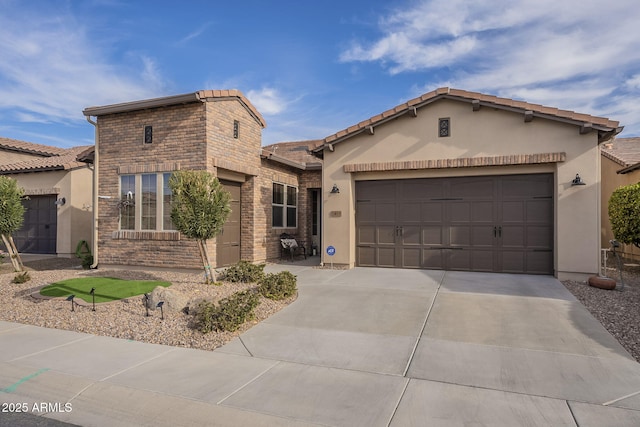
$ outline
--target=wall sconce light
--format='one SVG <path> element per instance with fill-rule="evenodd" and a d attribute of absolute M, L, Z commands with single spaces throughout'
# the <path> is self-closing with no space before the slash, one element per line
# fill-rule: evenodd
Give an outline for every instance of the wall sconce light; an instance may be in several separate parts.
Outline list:
<path fill-rule="evenodd" d="M 66 199 L 63 197 L 58 199 L 53 203 L 57 206 L 62 206 L 66 203 Z"/>
<path fill-rule="evenodd" d="M 337 188 L 337 184 L 334 184 L 330 192 L 331 194 L 335 194 L 340 193 L 340 191 L 338 187 Z"/>
<path fill-rule="evenodd" d="M 587 184 L 583 181 L 582 180 L 579 174 L 576 174 L 576 176 L 571 182 L 571 186 L 584 185 L 586 185 Z"/>

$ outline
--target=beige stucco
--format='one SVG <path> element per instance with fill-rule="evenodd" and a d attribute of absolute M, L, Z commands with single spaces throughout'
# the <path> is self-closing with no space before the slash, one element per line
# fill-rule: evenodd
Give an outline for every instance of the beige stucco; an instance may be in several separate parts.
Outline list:
<path fill-rule="evenodd" d="M 474 113 L 469 103 L 443 99 L 418 110 L 417 118 L 407 114 L 376 127 L 373 135 L 363 132 L 333 146 L 334 150 L 324 149 L 323 184 L 323 262 L 355 266 L 355 184 L 356 180 L 403 178 L 513 174 L 539 172 L 553 172 L 555 177 L 555 269 L 558 277 L 569 277 L 578 274 L 592 274 L 598 271 L 600 239 L 600 157 L 596 132 L 580 134 L 576 125 L 538 118 L 526 123 L 522 114 L 484 107 Z M 487 157 L 509 155 L 522 155 L 566 152 L 566 160 L 562 162 L 533 165 L 490 166 L 466 168 L 409 170 L 399 171 L 346 173 L 342 166 L 346 164 Z M 451 137 L 438 138 L 438 118 L 451 118 Z M 571 183 L 577 172 L 588 185 L 571 187 Z M 325 253 L 328 245 L 336 247 L 336 254 L 331 258 Z M 337 195 L 329 192 L 335 183 L 341 191 Z"/>
<path fill-rule="evenodd" d="M 11 175 L 25 191 L 25 195 L 50 195 L 55 194 L 59 198 L 65 197 L 65 205 L 57 207 L 57 235 L 56 254 L 63 256 L 70 256 L 74 254 L 79 240 L 85 240 L 90 243 L 91 235 L 92 211 L 92 172 L 87 166 L 72 170 L 62 171 L 48 171 L 32 173 L 24 173 Z"/>
<path fill-rule="evenodd" d="M 634 184 L 640 182 L 640 169 L 626 174 L 618 174 L 617 171 L 625 167 L 617 163 L 606 157 L 602 156 L 602 178 L 601 227 L 601 248 L 610 248 L 610 241 L 614 238 L 609 220 L 608 211 L 608 203 L 613 191 L 622 186 Z M 640 249 L 632 245 L 622 245 L 621 251 L 625 257 L 633 259 L 640 260 Z"/>

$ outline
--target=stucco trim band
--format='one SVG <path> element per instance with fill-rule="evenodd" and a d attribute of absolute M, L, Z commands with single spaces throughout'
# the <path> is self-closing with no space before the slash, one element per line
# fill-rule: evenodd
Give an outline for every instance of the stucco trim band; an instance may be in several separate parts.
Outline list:
<path fill-rule="evenodd" d="M 523 165 L 533 164 L 556 163 L 566 161 L 566 152 L 557 152 L 555 153 L 521 154 L 517 155 L 491 156 L 464 158 L 434 159 L 388 162 L 355 163 L 342 165 L 344 173 L 367 172 L 409 170 L 434 169 L 457 168 L 492 166 Z"/>

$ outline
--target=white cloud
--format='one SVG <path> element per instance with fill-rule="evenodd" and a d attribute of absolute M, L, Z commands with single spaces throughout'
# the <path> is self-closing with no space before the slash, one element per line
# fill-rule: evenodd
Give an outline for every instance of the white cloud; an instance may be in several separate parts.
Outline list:
<path fill-rule="evenodd" d="M 640 9 L 633 0 L 606 1 L 602 0 L 549 0 L 527 1 L 496 0 L 477 2 L 462 0 L 439 1 L 424 0 L 407 4 L 404 9 L 398 9 L 379 21 L 379 35 L 372 40 L 355 42 L 339 56 L 342 62 L 377 62 L 392 75 L 406 72 L 425 71 L 428 82 L 421 88 L 428 92 L 438 86 L 430 77 L 434 72 L 449 85 L 463 89 L 474 90 L 595 114 L 609 115 L 616 111 L 626 119 L 640 122 L 640 108 L 627 100 L 636 99 L 640 93 L 640 31 L 637 24 L 640 20 Z M 611 100 L 616 100 L 624 108 L 615 108 Z"/>
<path fill-rule="evenodd" d="M 286 100 L 278 90 L 270 87 L 264 87 L 258 90 L 248 90 L 247 95 L 248 99 L 253 103 L 260 112 L 265 115 L 276 115 L 282 113 L 286 108 L 290 101 Z"/>
<path fill-rule="evenodd" d="M 112 65 L 109 61 L 109 51 L 94 43 L 89 32 L 70 15 L 49 16 L 45 11 L 40 14 L 35 12 L 16 11 L 0 16 L 0 109 L 8 109 L 16 120 L 66 123 L 83 120 L 82 109 L 92 105 L 100 105 L 157 96 L 163 89 L 163 79 L 153 60 L 143 55 L 133 53 L 125 56 L 125 65 Z"/>

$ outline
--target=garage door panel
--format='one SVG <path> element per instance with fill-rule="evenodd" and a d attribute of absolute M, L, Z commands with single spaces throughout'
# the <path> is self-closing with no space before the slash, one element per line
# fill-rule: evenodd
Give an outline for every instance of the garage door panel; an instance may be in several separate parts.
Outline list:
<path fill-rule="evenodd" d="M 377 266 L 376 252 L 376 248 L 372 247 L 358 247 L 356 251 L 358 259 L 358 264 L 361 266 Z"/>
<path fill-rule="evenodd" d="M 553 231 L 552 227 L 548 226 L 528 226 L 527 229 L 527 236 L 528 240 L 527 245 L 529 248 L 538 249 L 546 249 L 551 250 L 553 247 Z"/>
<path fill-rule="evenodd" d="M 472 247 L 478 247 L 491 248 L 495 245 L 494 226 L 474 226 L 472 229 Z"/>
<path fill-rule="evenodd" d="M 422 267 L 429 269 L 445 269 L 444 254 L 445 250 L 441 249 L 422 249 Z"/>
<path fill-rule="evenodd" d="M 472 271 L 471 256 L 471 251 L 467 250 L 447 250 L 448 254 L 447 261 L 448 265 L 447 269 L 456 270 Z"/>
<path fill-rule="evenodd" d="M 450 197 L 458 197 L 467 199 L 482 198 L 493 198 L 494 192 L 494 177 L 477 177 L 473 178 L 458 178 L 450 180 Z"/>
<path fill-rule="evenodd" d="M 397 206 L 399 206 L 397 214 L 399 222 L 403 224 L 410 223 L 414 223 L 419 224 L 421 221 L 421 203 L 402 203 Z"/>
<path fill-rule="evenodd" d="M 402 248 L 402 262 L 401 266 L 404 268 L 421 268 L 421 248 Z"/>
<path fill-rule="evenodd" d="M 380 204 L 376 204 L 375 213 L 375 219 L 376 223 L 389 223 L 396 224 L 396 208 L 395 203 L 382 203 Z"/>
<path fill-rule="evenodd" d="M 449 229 L 449 241 L 451 246 L 470 246 L 472 241 L 471 237 L 472 227 L 470 226 L 450 226 Z"/>
<path fill-rule="evenodd" d="M 445 189 L 444 187 L 445 181 L 438 179 L 420 179 L 416 180 L 408 180 L 402 183 L 398 192 L 399 200 L 425 200 L 444 197 L 445 193 Z"/>
<path fill-rule="evenodd" d="M 422 245 L 421 232 L 421 226 L 412 226 L 402 225 L 402 232 L 401 237 L 402 245 Z"/>
<path fill-rule="evenodd" d="M 358 200 L 366 199 L 381 200 L 388 199 L 395 200 L 396 184 L 394 181 L 360 181 L 358 184 Z"/>
<path fill-rule="evenodd" d="M 525 252 L 521 250 L 520 251 L 513 250 L 509 251 L 505 251 L 501 252 L 501 259 L 502 271 L 512 273 L 525 272 L 526 268 L 525 261 Z"/>
<path fill-rule="evenodd" d="M 517 222 L 519 223 L 525 220 L 525 206 L 524 202 L 520 201 L 504 201 L 501 205 L 501 217 L 503 223 Z"/>
<path fill-rule="evenodd" d="M 471 221 L 475 223 L 491 223 L 495 222 L 494 206 L 494 202 L 490 201 L 484 201 L 480 202 L 473 202 L 471 208 Z"/>
<path fill-rule="evenodd" d="M 444 218 L 445 203 L 441 201 L 435 201 L 433 202 L 428 202 L 422 203 L 421 210 L 421 221 L 424 223 L 436 223 L 440 225 Z"/>
<path fill-rule="evenodd" d="M 470 222 L 471 218 L 471 202 L 450 202 L 449 209 L 449 219 L 453 222 Z"/>
<path fill-rule="evenodd" d="M 375 212 L 376 212 L 374 203 L 366 202 L 358 202 L 356 210 L 357 217 L 360 224 L 370 223 L 374 223 L 376 218 Z"/>
<path fill-rule="evenodd" d="M 479 271 L 490 272 L 495 271 L 495 255 L 493 250 L 487 248 L 486 250 L 480 249 L 475 249 L 469 250 L 471 262 L 471 266 L 470 270 L 475 271 Z"/>
<path fill-rule="evenodd" d="M 534 200 L 526 202 L 526 210 L 527 220 L 530 222 L 538 222 L 549 223 L 551 222 L 552 208 L 552 200 L 546 199 L 539 200 Z"/>
<path fill-rule="evenodd" d="M 377 250 L 377 265 L 383 267 L 396 267 L 396 249 L 392 247 L 388 248 L 379 247 Z"/>
<path fill-rule="evenodd" d="M 378 226 L 376 231 L 377 235 L 376 243 L 380 245 L 386 245 L 395 246 L 395 238 L 396 230 L 395 226 Z"/>
<path fill-rule="evenodd" d="M 444 228 L 440 226 L 426 226 L 422 228 L 422 243 L 427 246 L 440 245 L 444 245 Z"/>
<path fill-rule="evenodd" d="M 553 250 L 534 250 L 527 253 L 526 261 L 527 263 L 526 273 L 535 274 L 548 274 L 549 271 L 553 270 Z"/>
<path fill-rule="evenodd" d="M 357 244 L 371 245 L 376 243 L 376 226 L 359 226 L 357 234 Z"/>
<path fill-rule="evenodd" d="M 516 225 L 512 226 L 501 226 L 501 238 L 502 248 L 523 248 L 527 245 L 525 243 L 526 233 L 526 229 L 524 225 L 517 226 Z"/>

